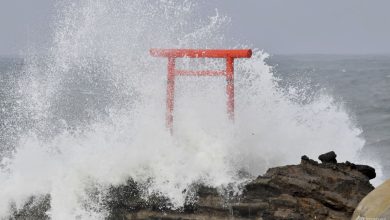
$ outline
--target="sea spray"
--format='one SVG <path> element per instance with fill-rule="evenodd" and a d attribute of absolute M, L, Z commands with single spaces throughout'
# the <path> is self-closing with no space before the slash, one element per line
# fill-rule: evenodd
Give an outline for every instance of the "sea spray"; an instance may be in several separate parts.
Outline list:
<path fill-rule="evenodd" d="M 184 77 L 178 81 L 173 136 L 165 127 L 166 60 L 149 56 L 148 51 L 152 47 L 175 48 L 226 48 L 224 29 L 229 21 L 227 17 L 216 14 L 203 18 L 193 1 L 121 1 L 90 0 L 86 1 L 59 2 L 53 30 L 53 41 L 44 57 L 28 56 L 24 72 L 25 76 L 20 80 L 21 108 L 30 121 L 24 125 L 27 131 L 20 134 L 20 140 L 12 157 L 3 159 L 3 168 L 0 174 L 0 216 L 9 216 L 11 203 L 20 209 L 31 196 L 50 195 L 50 208 L 48 215 L 53 219 L 103 219 L 108 213 L 99 200 L 92 200 L 90 190 L 97 187 L 102 195 L 109 186 L 124 184 L 129 178 L 147 185 L 146 194 L 159 193 L 168 198 L 174 207 L 181 207 L 185 201 L 187 189 L 196 183 L 222 188 L 232 183 L 238 185 L 246 179 L 239 179 L 238 173 L 244 171 L 253 176 L 261 174 L 271 166 L 293 163 L 304 153 L 312 157 L 330 150 L 336 150 L 340 160 L 356 160 L 357 153 L 363 146 L 364 140 L 359 137 L 361 130 L 356 127 L 343 107 L 326 94 L 317 94 L 310 102 L 302 104 L 297 97 L 279 87 L 270 67 L 265 64 L 266 54 L 257 50 L 251 59 L 237 60 L 235 64 L 236 90 L 236 119 L 233 124 L 226 115 L 226 98 L 223 79 L 208 77 Z M 218 61 L 208 60 L 195 64 L 185 58 L 178 64 L 198 68 L 218 68 Z"/>

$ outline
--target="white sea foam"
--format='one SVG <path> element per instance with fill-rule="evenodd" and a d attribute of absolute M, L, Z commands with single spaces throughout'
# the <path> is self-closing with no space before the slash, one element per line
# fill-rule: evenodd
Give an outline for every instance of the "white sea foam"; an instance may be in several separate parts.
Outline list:
<path fill-rule="evenodd" d="M 34 124 L 28 134 L 24 134 L 13 157 L 3 160 L 4 168 L 0 175 L 0 215 L 7 216 L 10 201 L 21 207 L 29 196 L 51 194 L 50 216 L 54 219 L 103 219 L 107 212 L 97 202 L 94 209 L 87 209 L 85 204 L 90 203 L 87 189 L 95 185 L 100 186 L 103 192 L 106 186 L 122 184 L 130 177 L 141 183 L 152 180 L 148 191 L 161 193 L 169 198 L 176 207 L 183 205 L 186 189 L 193 183 L 198 182 L 217 187 L 240 182 L 237 176 L 238 171 L 245 170 L 254 175 L 259 175 L 272 166 L 297 163 L 301 155 L 306 154 L 313 158 L 329 150 L 336 150 L 339 160 L 356 161 L 359 150 L 364 146 L 364 140 L 359 137 L 361 130 L 356 127 L 343 107 L 326 94 L 317 94 L 310 103 L 302 104 L 294 92 L 287 93 L 279 87 L 270 67 L 263 62 L 267 55 L 261 51 L 256 51 L 251 59 L 236 60 L 236 119 L 234 125 L 227 119 L 224 79 L 206 77 L 202 78 L 185 77 L 178 79 L 176 90 L 174 136 L 165 127 L 165 100 L 166 60 L 149 56 L 148 49 L 154 47 L 183 48 L 226 48 L 224 28 L 229 19 L 218 14 L 202 19 L 195 4 L 189 1 L 178 3 L 166 0 L 149 3 L 140 0 L 126 1 L 90 0 L 71 4 L 59 3 L 59 11 L 52 45 L 48 50 L 48 56 L 42 61 L 31 56 L 25 71 L 27 75 L 20 83 L 26 109 Z M 216 63 L 207 61 L 205 65 L 209 68 Z M 183 59 L 183 65 L 190 61 Z"/>

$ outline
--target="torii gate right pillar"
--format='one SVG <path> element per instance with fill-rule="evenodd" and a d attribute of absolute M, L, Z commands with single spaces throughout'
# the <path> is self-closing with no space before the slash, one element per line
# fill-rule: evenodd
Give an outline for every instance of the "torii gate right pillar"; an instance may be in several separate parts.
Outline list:
<path fill-rule="evenodd" d="M 234 96 L 234 92 L 235 94 L 234 87 L 234 58 L 230 57 L 227 57 L 226 62 L 226 78 L 227 84 L 226 84 L 227 104 L 227 111 L 230 119 L 234 121 L 234 101 L 235 103 Z"/>

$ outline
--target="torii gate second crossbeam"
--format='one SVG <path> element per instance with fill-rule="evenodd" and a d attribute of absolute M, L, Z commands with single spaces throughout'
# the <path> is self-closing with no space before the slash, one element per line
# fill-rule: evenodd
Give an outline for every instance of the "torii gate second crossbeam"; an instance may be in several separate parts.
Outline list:
<path fill-rule="evenodd" d="M 252 55 L 252 50 L 248 49 L 223 50 L 219 49 L 150 49 L 150 54 L 155 57 L 167 57 L 168 59 L 167 93 L 166 108 L 167 108 L 166 117 L 166 124 L 172 133 L 173 121 L 174 99 L 175 77 L 180 75 L 201 76 L 226 76 L 227 86 L 226 84 L 227 104 L 227 111 L 230 119 L 234 120 L 234 58 L 250 58 Z M 226 59 L 226 70 L 202 70 L 198 71 L 186 70 L 179 70 L 175 69 L 176 58 L 222 58 Z"/>

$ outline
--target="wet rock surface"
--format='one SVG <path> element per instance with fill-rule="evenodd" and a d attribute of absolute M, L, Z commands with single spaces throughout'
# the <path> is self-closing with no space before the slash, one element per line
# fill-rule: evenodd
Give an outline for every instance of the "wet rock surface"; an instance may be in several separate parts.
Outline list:
<path fill-rule="evenodd" d="M 189 200 L 182 208 L 174 210 L 168 199 L 158 194 L 152 195 L 145 199 L 142 195 L 142 187 L 130 179 L 125 185 L 117 187 L 111 187 L 103 201 L 104 205 L 110 214 L 107 219 L 153 219 L 176 220 L 191 219 L 195 220 L 212 219 L 216 220 L 229 219 L 237 219 L 278 220 L 287 219 L 294 220 L 317 219 L 338 220 L 351 219 L 353 212 L 363 198 L 375 188 L 368 181 L 375 176 L 375 170 L 369 166 L 353 164 L 349 162 L 341 163 L 333 162 L 331 152 L 331 160 L 326 159 L 323 163 L 319 163 L 303 155 L 300 164 L 277 167 L 269 169 L 265 174 L 245 184 L 241 195 L 233 195 L 214 188 L 200 185 L 194 185 L 191 190 L 194 200 Z M 14 219 L 23 219 L 32 212 L 25 210 L 21 212 L 14 212 Z M 42 207 L 49 208 L 47 197 Z M 35 216 L 44 216 L 44 214 L 34 213 Z"/>
<path fill-rule="evenodd" d="M 204 219 L 258 219 L 264 220 L 293 219 L 299 220 L 308 219 L 350 219 L 360 200 L 375 188 L 368 181 L 374 177 L 375 170 L 367 165 L 362 170 L 360 165 L 356 165 L 349 162 L 343 163 L 335 162 L 335 152 L 327 154 L 323 163 L 319 163 L 307 157 L 303 156 L 300 164 L 271 168 L 265 174 L 246 184 L 243 192 L 240 196 L 227 198 L 219 194 L 216 189 L 200 186 L 196 190 L 198 200 L 193 204 L 187 205 L 183 209 L 174 211 L 169 209 L 167 205 L 163 205 L 162 208 L 147 206 L 142 207 L 132 206 L 133 208 L 125 211 L 112 207 L 112 219 L 164 219 L 168 220 L 189 219 L 199 220 Z M 120 203 L 115 204 L 124 207 Z"/>
<path fill-rule="evenodd" d="M 337 163 L 336 156 L 337 158 L 337 156 L 334 151 L 330 151 L 330 152 L 323 154 L 322 154 L 317 158 L 323 163 Z"/>

